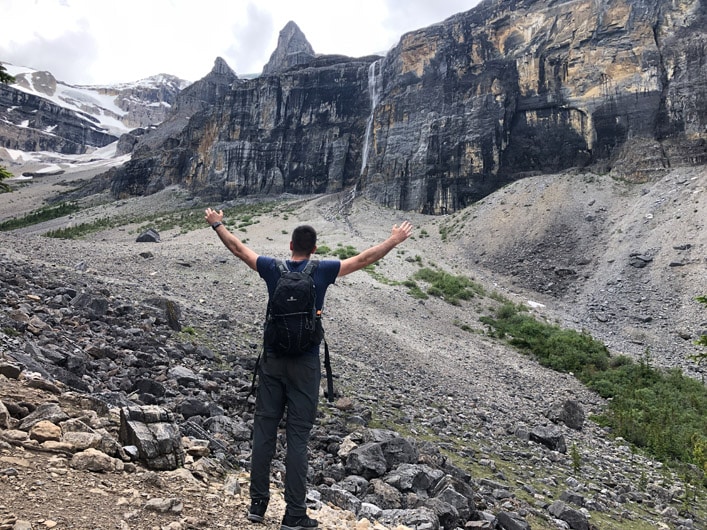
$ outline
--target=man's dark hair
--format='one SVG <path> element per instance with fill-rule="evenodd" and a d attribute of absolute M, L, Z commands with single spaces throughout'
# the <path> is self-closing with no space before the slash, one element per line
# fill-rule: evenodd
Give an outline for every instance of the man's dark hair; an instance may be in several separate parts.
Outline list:
<path fill-rule="evenodd" d="M 316 246 L 317 236 L 315 229 L 309 225 L 301 225 L 294 229 L 292 236 L 293 251 L 297 253 L 312 254 Z"/>

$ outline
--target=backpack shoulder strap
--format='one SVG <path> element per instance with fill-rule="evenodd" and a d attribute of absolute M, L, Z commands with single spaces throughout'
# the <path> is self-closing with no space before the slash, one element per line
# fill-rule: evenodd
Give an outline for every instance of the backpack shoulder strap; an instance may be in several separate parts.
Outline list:
<path fill-rule="evenodd" d="M 289 269 L 284 261 L 279 259 L 275 259 L 275 262 L 281 274 L 285 274 L 285 273 L 289 272 Z"/>
<path fill-rule="evenodd" d="M 302 272 L 306 273 L 307 274 L 312 275 L 318 266 L 320 261 L 316 260 L 309 260 Z"/>

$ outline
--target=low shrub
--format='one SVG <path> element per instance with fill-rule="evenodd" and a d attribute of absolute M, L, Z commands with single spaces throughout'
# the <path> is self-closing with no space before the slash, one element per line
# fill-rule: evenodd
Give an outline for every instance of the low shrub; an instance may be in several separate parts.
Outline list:
<path fill-rule="evenodd" d="M 595 419 L 601 424 L 611 428 L 614 434 L 643 449 L 662 461 L 693 464 L 705 474 L 707 470 L 707 387 L 699 381 L 686 376 L 678 369 L 663 370 L 652 367 L 648 354 L 638 362 L 626 356 L 612 357 L 604 345 L 587 334 L 540 322 L 514 304 L 504 304 L 497 309 L 494 316 L 483 316 L 480 320 L 491 328 L 491 334 L 508 342 L 523 352 L 534 356 L 540 364 L 561 372 L 570 372 L 590 388 L 609 400 L 606 412 Z"/>
<path fill-rule="evenodd" d="M 422 268 L 413 274 L 413 279 L 425 282 L 430 285 L 427 289 L 427 294 L 441 298 L 454 305 L 458 305 L 461 300 L 468 300 L 477 295 L 484 295 L 485 292 L 482 286 L 463 276 L 455 276 L 440 270 L 435 270 L 428 268 Z"/>

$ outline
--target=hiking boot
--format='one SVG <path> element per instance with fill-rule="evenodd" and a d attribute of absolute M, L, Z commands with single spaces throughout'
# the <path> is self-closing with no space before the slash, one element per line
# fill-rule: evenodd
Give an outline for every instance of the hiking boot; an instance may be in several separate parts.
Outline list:
<path fill-rule="evenodd" d="M 258 499 L 252 501 L 249 512 L 247 516 L 247 519 L 252 522 L 263 522 L 265 513 L 268 506 L 268 499 Z"/>
<path fill-rule="evenodd" d="M 280 530 L 309 530 L 318 528 L 318 521 L 310 518 L 306 515 L 296 516 L 285 514 Z"/>

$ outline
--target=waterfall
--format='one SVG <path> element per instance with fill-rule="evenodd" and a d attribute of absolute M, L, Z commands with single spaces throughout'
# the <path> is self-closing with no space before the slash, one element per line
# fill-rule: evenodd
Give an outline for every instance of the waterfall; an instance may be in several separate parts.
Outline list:
<path fill-rule="evenodd" d="M 382 70 L 381 65 L 381 59 L 378 59 L 369 66 L 368 75 L 368 85 L 369 97 L 371 101 L 371 109 L 367 124 L 364 140 L 363 149 L 361 171 L 361 175 L 366 170 L 367 165 L 371 139 L 370 139 L 372 130 L 375 110 L 377 106 L 380 95 L 381 87 Z M 378 65 L 378 71 L 376 74 L 376 65 Z"/>

